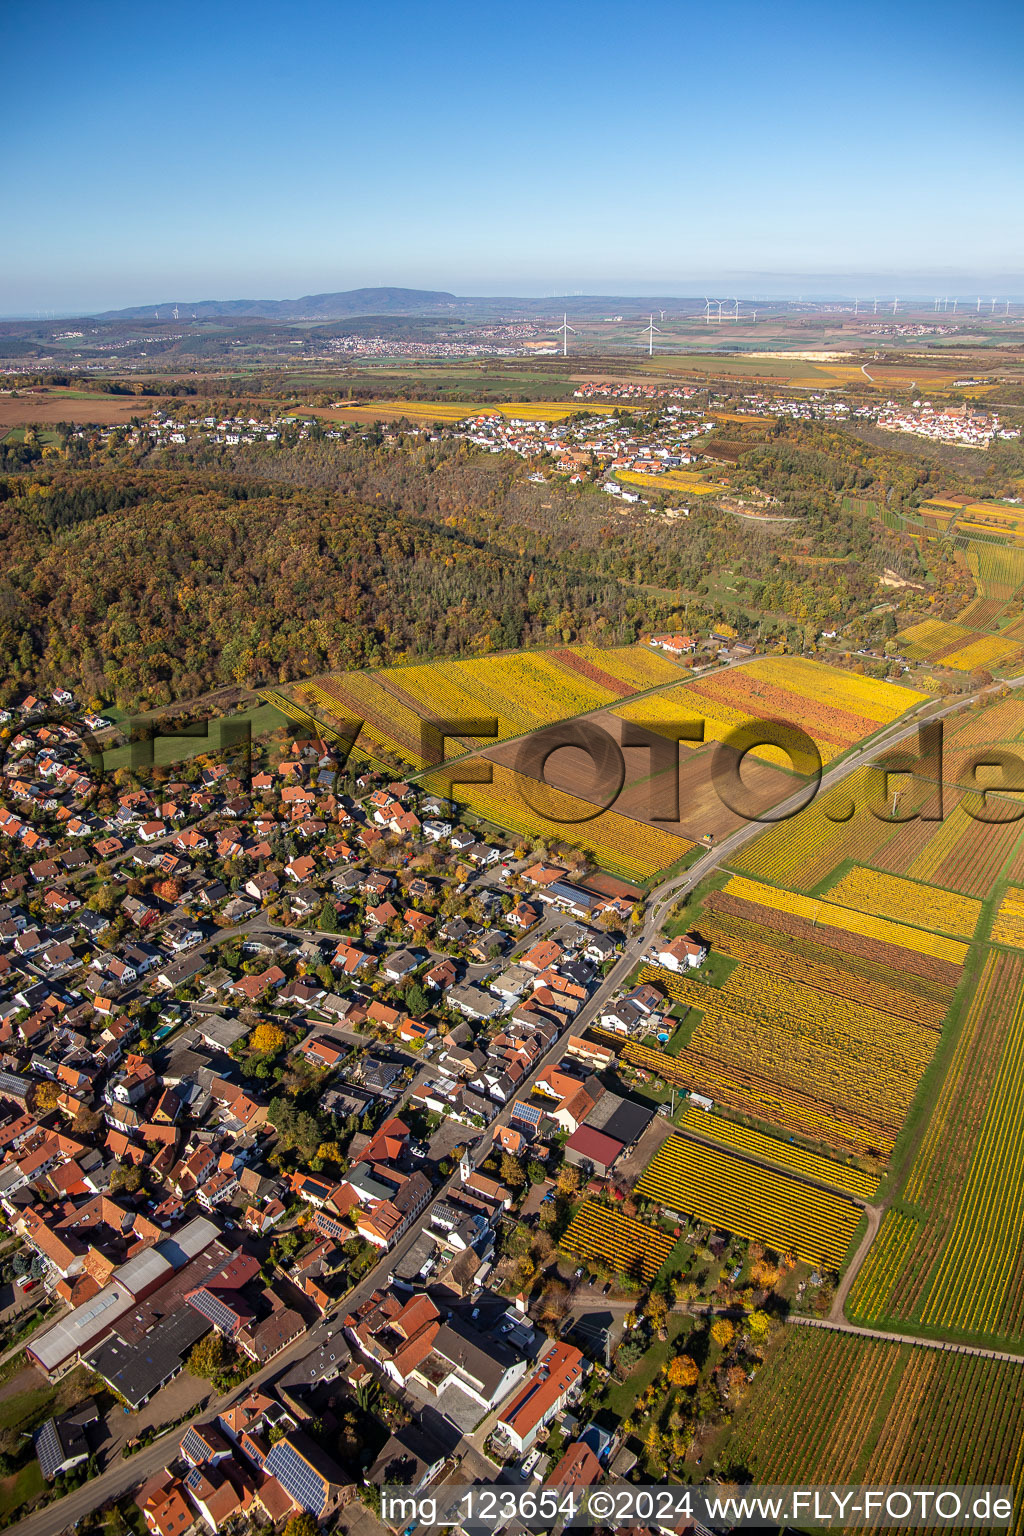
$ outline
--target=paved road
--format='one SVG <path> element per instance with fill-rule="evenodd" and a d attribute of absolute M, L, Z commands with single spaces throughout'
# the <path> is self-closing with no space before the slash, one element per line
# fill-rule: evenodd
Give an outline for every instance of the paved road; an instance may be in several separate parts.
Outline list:
<path fill-rule="evenodd" d="M 764 829 L 756 822 L 740 827 L 707 853 L 684 874 L 666 881 L 651 891 L 642 928 L 627 945 L 622 956 L 574 1020 L 570 1028 L 578 1033 L 595 1019 L 643 955 L 672 906 Z M 82 1488 L 9 1528 L 24 1536 L 56 1536 L 83 1515 L 158 1471 L 172 1456 L 184 1429 L 182 1425 L 127 1461 L 119 1462 Z M 410 1250 L 428 1224 L 434 1205 L 446 1195 L 455 1175 L 436 1194 L 410 1230 L 349 1295 L 328 1314 L 339 1327 L 338 1314 L 359 1305 L 375 1289 L 387 1286 L 392 1267 Z M 884 731 L 822 775 L 820 793 L 843 781 L 879 752 L 899 745 L 915 736 L 919 722 L 914 716 Z M 864 1330 L 844 1321 L 793 1318 L 794 1322 L 879 1338 L 905 1338 L 907 1342 L 1024 1362 L 1024 1357 L 1002 1356 L 995 1352 Z M 243 1392 L 283 1371 L 312 1348 L 308 1334 L 246 1383 Z M 1024 687 L 1024 677 L 961 697 L 927 716 L 931 719 L 942 718 L 997 687 Z M 528 1097 L 532 1085 L 527 1082 L 492 1122 L 493 1129 L 509 1123 L 515 1101 Z M 206 942 L 208 946 L 253 928 L 261 920 L 255 917 L 238 929 L 222 931 Z M 538 1065 L 537 1071 L 560 1060 L 564 1047 L 561 1037 Z M 239 1395 L 238 1389 L 208 1405 L 200 1417 L 208 1417 Z M 775 809 L 774 815 L 800 805 L 805 792 L 802 787 Z M 851 1284 L 868 1245 L 863 1244 L 848 1272 Z M 483 1151 L 475 1151 L 474 1162 L 482 1161 Z M 481 1141 L 486 1149 L 490 1139 L 484 1131 Z"/>

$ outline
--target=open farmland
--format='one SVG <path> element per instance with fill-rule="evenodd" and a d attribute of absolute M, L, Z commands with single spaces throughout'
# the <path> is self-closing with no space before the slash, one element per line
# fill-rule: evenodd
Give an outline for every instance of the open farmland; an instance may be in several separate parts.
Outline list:
<path fill-rule="evenodd" d="M 727 1432 L 726 1453 L 732 1465 L 743 1466 L 754 1482 L 769 1484 L 820 1482 L 883 1484 L 1013 1484 L 1019 1489 L 1024 1418 L 1024 1369 L 1018 1364 L 877 1341 L 814 1328 L 786 1327 Z"/>
<path fill-rule="evenodd" d="M 709 835 L 717 841 L 746 822 L 722 801 L 712 779 L 713 747 L 690 750 L 684 742 L 677 756 L 678 816 L 670 815 L 674 802 L 671 769 L 651 771 L 650 748 L 633 746 L 623 747 L 626 771 L 623 787 L 615 803 L 616 812 L 696 841 Z M 598 804 L 605 803 L 600 784 L 596 780 L 593 759 L 583 747 L 567 743 L 551 755 L 544 767 L 545 782 L 555 790 Z M 742 776 L 745 792 L 760 811 L 766 811 L 793 792 L 793 777 L 752 756 L 744 761 Z M 524 759 L 523 744 L 518 742 L 486 750 L 481 757 L 515 771 Z M 601 711 L 591 718 L 621 744 L 625 723 L 615 712 Z M 646 725 L 649 715 L 640 710 L 633 725 Z M 645 701 L 656 708 L 660 697 L 654 694 Z M 530 791 L 535 802 L 541 797 L 537 791 Z"/>
<path fill-rule="evenodd" d="M 967 956 L 967 945 L 959 941 L 911 927 L 898 921 L 849 909 L 837 904 L 770 887 L 738 875 L 731 878 L 725 889 L 725 895 L 758 905 L 767 913 L 793 917 L 816 927 L 841 930 L 859 939 L 909 951 L 932 958 L 944 965 L 962 967 Z"/>
<path fill-rule="evenodd" d="M 864 913 L 872 913 L 968 939 L 973 936 L 981 914 L 981 903 L 977 900 L 948 893 L 922 883 L 876 872 L 861 866 L 854 866 L 839 882 L 828 890 L 828 900 Z"/>
<path fill-rule="evenodd" d="M 1020 1204 L 1024 1187 L 1024 1147 L 1018 1131 L 1024 1104 L 1024 962 L 1018 955 L 992 949 L 984 960 L 976 988 L 964 1011 L 943 1085 L 908 1174 L 857 1279 L 849 1303 L 854 1318 L 915 1325 L 924 1331 L 1019 1346 L 1024 1336 L 1024 1247 L 1020 1234 Z"/>
<path fill-rule="evenodd" d="M 878 814 L 872 803 L 872 790 L 867 769 L 862 769 L 819 796 L 796 816 L 776 822 L 730 860 L 732 869 L 807 894 L 819 888 L 837 869 L 851 859 L 875 864 L 901 828 Z"/>
<path fill-rule="evenodd" d="M 349 420 L 368 422 L 406 419 L 412 422 L 451 424 L 482 415 L 503 416 L 508 419 L 536 422 L 557 422 L 579 412 L 601 415 L 608 415 L 608 406 L 574 401 L 537 401 L 500 404 L 486 402 L 382 400 L 355 401 L 330 407 L 305 408 L 303 414 L 315 415 L 325 420 L 343 422 Z"/>
<path fill-rule="evenodd" d="M 982 596 L 1005 601 L 1024 584 L 1024 548 L 972 541 L 967 546 L 968 562 Z"/>
<path fill-rule="evenodd" d="M 666 719 L 678 720 L 705 701 L 665 704 L 665 698 L 676 698 L 682 668 L 661 654 L 643 646 L 612 648 L 565 646 L 542 652 L 528 652 L 327 675 L 293 687 L 296 704 L 336 728 L 362 720 L 357 748 L 403 772 L 425 769 L 424 726 L 430 719 L 497 720 L 497 737 L 508 745 L 489 748 L 468 735 L 450 742 L 449 755 L 471 754 L 459 772 L 476 772 L 484 763 L 493 778 L 490 784 L 455 783 L 454 795 L 478 816 L 524 837 L 553 837 L 590 852 L 604 868 L 627 879 L 645 881 L 677 864 L 699 838 L 721 838 L 742 824 L 742 818 L 724 804 L 713 784 L 711 747 L 685 748 L 678 756 L 679 812 L 674 818 L 671 773 L 666 768 L 652 774 L 650 747 L 625 747 L 626 780 L 613 809 L 593 814 L 606 800 L 589 754 L 577 744 L 560 745 L 545 764 L 543 785 L 534 777 L 540 768 L 526 764 L 534 731 L 586 714 L 619 742 L 627 726 L 621 701 L 632 700 L 630 727 L 643 726 L 662 736 Z M 767 810 L 792 791 L 793 776 L 752 755 L 742 770 L 744 787 L 760 810 Z M 729 723 L 742 723 L 751 717 L 736 709 Z M 426 778 L 427 786 L 442 787 L 442 775 Z M 864 730 L 876 728 L 865 716 Z"/>
<path fill-rule="evenodd" d="M 704 739 L 721 739 L 738 725 L 751 721 L 780 721 L 800 727 L 814 742 L 823 763 L 827 763 L 925 701 L 924 695 L 894 684 L 880 682 L 797 657 L 782 657 L 759 660 L 694 680 L 659 695 L 658 709 L 664 712 L 666 724 L 672 724 L 681 716 L 693 716 L 705 720 Z M 783 766 L 789 766 L 789 758 L 776 747 L 758 747 L 755 754 Z M 627 719 L 641 718 L 644 710 L 634 703 L 615 711 Z M 651 729 L 657 730 L 657 715 L 650 716 Z"/>
<path fill-rule="evenodd" d="M 992 941 L 1017 948 L 1024 948 L 1024 890 L 1016 886 L 1011 886 L 1006 888 L 994 919 L 991 932 Z"/>
<path fill-rule="evenodd" d="M 540 836 L 550 841 L 559 841 L 591 855 L 603 868 L 630 881 L 646 882 L 677 864 L 690 852 L 694 844 L 685 838 L 660 827 L 645 824 L 610 809 L 595 815 L 593 803 L 557 790 L 542 788 L 536 781 L 495 762 L 490 783 L 455 782 L 450 793 L 480 818 L 529 840 Z M 434 781 L 428 773 L 423 782 L 429 788 Z M 436 781 L 439 786 L 444 782 L 440 774 Z"/>
<path fill-rule="evenodd" d="M 423 768 L 423 721 L 445 718 L 497 719 L 497 739 L 507 739 L 607 705 L 645 690 L 674 683 L 682 670 L 665 656 L 640 646 L 598 650 L 596 646 L 561 647 L 548 652 L 523 652 L 453 661 L 417 663 L 369 672 L 333 673 L 295 686 L 298 697 L 316 714 L 364 721 L 359 743 L 374 755 L 394 756 L 413 768 Z M 466 738 L 464 751 L 480 745 L 478 739 Z"/>
<path fill-rule="evenodd" d="M 646 474 L 641 472 L 617 471 L 615 478 L 625 484 L 642 489 L 652 495 L 671 491 L 683 494 L 700 496 L 722 493 L 727 487 L 707 479 L 702 473 L 677 469 L 655 474 Z"/>
<path fill-rule="evenodd" d="M 863 1001 L 739 963 L 720 988 L 646 968 L 642 974 L 699 1017 L 687 1044 L 669 1063 L 676 1082 L 734 1110 L 844 1152 L 882 1159 L 891 1149 L 936 1046 L 937 1032 L 925 1023 L 865 1005 Z"/>
<path fill-rule="evenodd" d="M 685 1111 L 680 1121 L 681 1128 L 695 1138 L 713 1141 L 728 1150 L 744 1154 L 760 1162 L 768 1162 L 783 1170 L 865 1200 L 873 1199 L 878 1187 L 877 1178 L 858 1169 L 808 1151 L 791 1142 L 763 1134 L 722 1115 L 692 1106 Z"/>
<path fill-rule="evenodd" d="M 989 937 L 992 948 L 980 944 L 972 962 L 972 979 L 951 1025 L 946 1026 L 942 1075 L 930 1100 L 924 1128 L 875 1241 L 855 1281 L 847 1307 L 857 1322 L 1019 1348 L 1024 1337 L 1024 1243 L 1019 1236 L 1024 1165 L 1018 1128 L 1024 1109 L 1024 901 L 1017 886 L 1001 887 Z M 727 888 L 709 926 L 714 942 L 716 922 L 723 925 L 721 949 L 767 963 L 755 947 L 765 940 L 730 909 Z M 945 987 L 928 1004 L 932 1026 L 941 1017 Z M 804 955 L 798 951 L 787 956 L 788 971 L 804 975 Z M 1020 825 L 992 830 L 1018 838 Z M 954 822 L 968 836 L 972 823 Z M 937 986 L 921 977 L 917 985 Z"/>
<path fill-rule="evenodd" d="M 754 1164 L 741 1155 L 700 1143 L 684 1135 L 675 1135 L 663 1144 L 636 1186 L 636 1197 L 648 1200 L 744 1238 L 761 1242 L 781 1256 L 792 1250 L 803 1260 L 836 1269 L 843 1262 L 859 1218 L 858 1208 L 842 1195 L 825 1192 L 789 1175 Z"/>
<path fill-rule="evenodd" d="M 87 391 L 38 390 L 15 396 L 0 397 L 0 436 L 9 426 L 48 425 L 64 422 L 79 425 L 122 425 L 141 415 L 146 415 L 164 402 L 154 398 L 120 394 L 110 395 Z"/>

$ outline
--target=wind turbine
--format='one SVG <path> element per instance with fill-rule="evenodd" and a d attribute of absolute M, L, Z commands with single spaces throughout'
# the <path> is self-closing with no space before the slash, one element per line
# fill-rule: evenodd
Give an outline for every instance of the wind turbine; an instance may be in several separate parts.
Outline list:
<path fill-rule="evenodd" d="M 659 328 L 654 325 L 652 312 L 649 321 L 649 325 L 640 333 L 640 337 L 647 336 L 649 343 L 649 356 L 653 356 L 653 343 L 655 334 L 663 334 Z"/>
<path fill-rule="evenodd" d="M 178 307 L 179 306 L 175 305 L 173 311 L 173 318 L 176 322 L 179 318 L 179 312 Z"/>
<path fill-rule="evenodd" d="M 739 306 L 740 302 L 739 299 L 734 297 L 733 301 L 734 309 L 733 319 L 734 323 L 738 323 L 740 318 L 739 313 Z"/>
<path fill-rule="evenodd" d="M 996 303 L 997 302 L 994 297 L 991 302 L 991 313 L 994 315 Z"/>
<path fill-rule="evenodd" d="M 893 308 L 892 312 L 895 317 L 897 310 L 898 302 L 898 298 L 894 297 L 893 304 Z"/>
<path fill-rule="evenodd" d="M 563 356 L 567 356 L 567 340 L 568 334 L 577 334 L 574 328 L 568 326 L 566 313 L 564 313 L 562 326 L 556 328 L 556 333 L 561 333 L 563 337 Z"/>
<path fill-rule="evenodd" d="M 711 305 L 712 301 L 706 297 L 705 300 L 705 322 L 709 325 L 711 321 Z"/>
<path fill-rule="evenodd" d="M 878 300 L 876 296 L 874 299 L 874 314 L 877 315 L 878 309 Z"/>
<path fill-rule="evenodd" d="M 957 314 L 958 299 L 954 297 L 953 302 L 953 314 Z"/>

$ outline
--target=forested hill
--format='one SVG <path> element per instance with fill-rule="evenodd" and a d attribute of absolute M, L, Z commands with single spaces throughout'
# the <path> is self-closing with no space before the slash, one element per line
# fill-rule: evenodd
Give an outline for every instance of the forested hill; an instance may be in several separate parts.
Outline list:
<path fill-rule="evenodd" d="M 818 567 L 781 538 L 709 507 L 683 526 L 651 516 L 623 521 L 593 485 L 531 484 L 522 461 L 475 454 L 463 444 L 375 440 L 365 434 L 347 443 L 311 443 L 271 453 L 134 455 L 111 444 L 70 439 L 62 452 L 26 464 L 0 478 L 0 631 L 7 695 L 65 684 L 90 697 L 132 706 L 192 697 L 224 683 L 279 683 L 328 669 L 378 664 L 416 655 L 459 654 L 581 639 L 612 644 L 667 625 L 706 628 L 725 615 L 706 585 L 710 570 L 730 562 L 750 607 L 730 615 L 742 631 L 804 643 L 809 624 L 873 607 L 881 565 L 902 557 L 886 532 L 832 510 L 801 530 L 799 546 L 849 552 L 848 564 Z"/>
<path fill-rule="evenodd" d="M 176 308 L 185 316 L 200 319 L 219 318 L 330 319 L 369 314 L 417 313 L 449 307 L 457 302 L 456 296 L 447 292 L 388 287 L 378 287 L 311 295 L 292 300 L 244 299 L 190 301 L 167 301 L 105 312 L 93 318 L 106 321 L 148 319 L 164 310 L 164 318 Z"/>

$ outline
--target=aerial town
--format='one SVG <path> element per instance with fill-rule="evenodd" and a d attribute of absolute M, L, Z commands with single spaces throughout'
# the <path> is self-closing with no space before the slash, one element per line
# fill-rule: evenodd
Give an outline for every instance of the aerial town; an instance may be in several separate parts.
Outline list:
<path fill-rule="evenodd" d="M 651 982 L 607 987 L 633 922 L 629 892 L 460 825 L 450 806 L 369 771 L 352 776 L 323 739 L 281 736 L 247 781 L 214 754 L 196 756 L 154 790 L 112 787 L 85 746 L 108 724 L 62 690 L 2 712 L 13 811 L 3 811 L 0 1194 L 15 1301 L 2 1320 L 8 1344 L 24 1340 L 23 1372 L 76 1401 L 38 1427 L 34 1444 L 46 1485 L 56 1493 L 136 1452 L 176 1418 L 184 1425 L 172 1452 L 139 1489 L 135 1502 L 154 1536 L 236 1519 L 334 1515 L 380 1480 L 420 1485 L 457 1462 L 487 1480 L 507 1466 L 557 1487 L 629 1467 L 622 1438 L 585 1421 L 593 1351 L 571 1341 L 582 1268 L 562 1280 L 557 1263 L 537 1266 L 583 1191 L 621 1202 L 658 1138 L 657 1103 L 613 1093 L 602 1082 L 615 1053 L 583 1033 L 587 1021 L 619 1039 L 668 1038 L 672 998 Z M 686 936 L 649 945 L 650 963 L 671 975 L 702 965 L 708 947 Z M 626 1297 L 638 1294 L 637 1278 L 611 1275 Z"/>
<path fill-rule="evenodd" d="M 481 8 L 300 6 L 40 7 L 14 0 L 3 9 L 6 206 L 0 304 L 0 1536 L 711 1536 L 1024 1530 L 1024 236 L 1020 8 L 985 0 L 967 18 L 894 7 L 686 10 L 670 4 Z"/>

